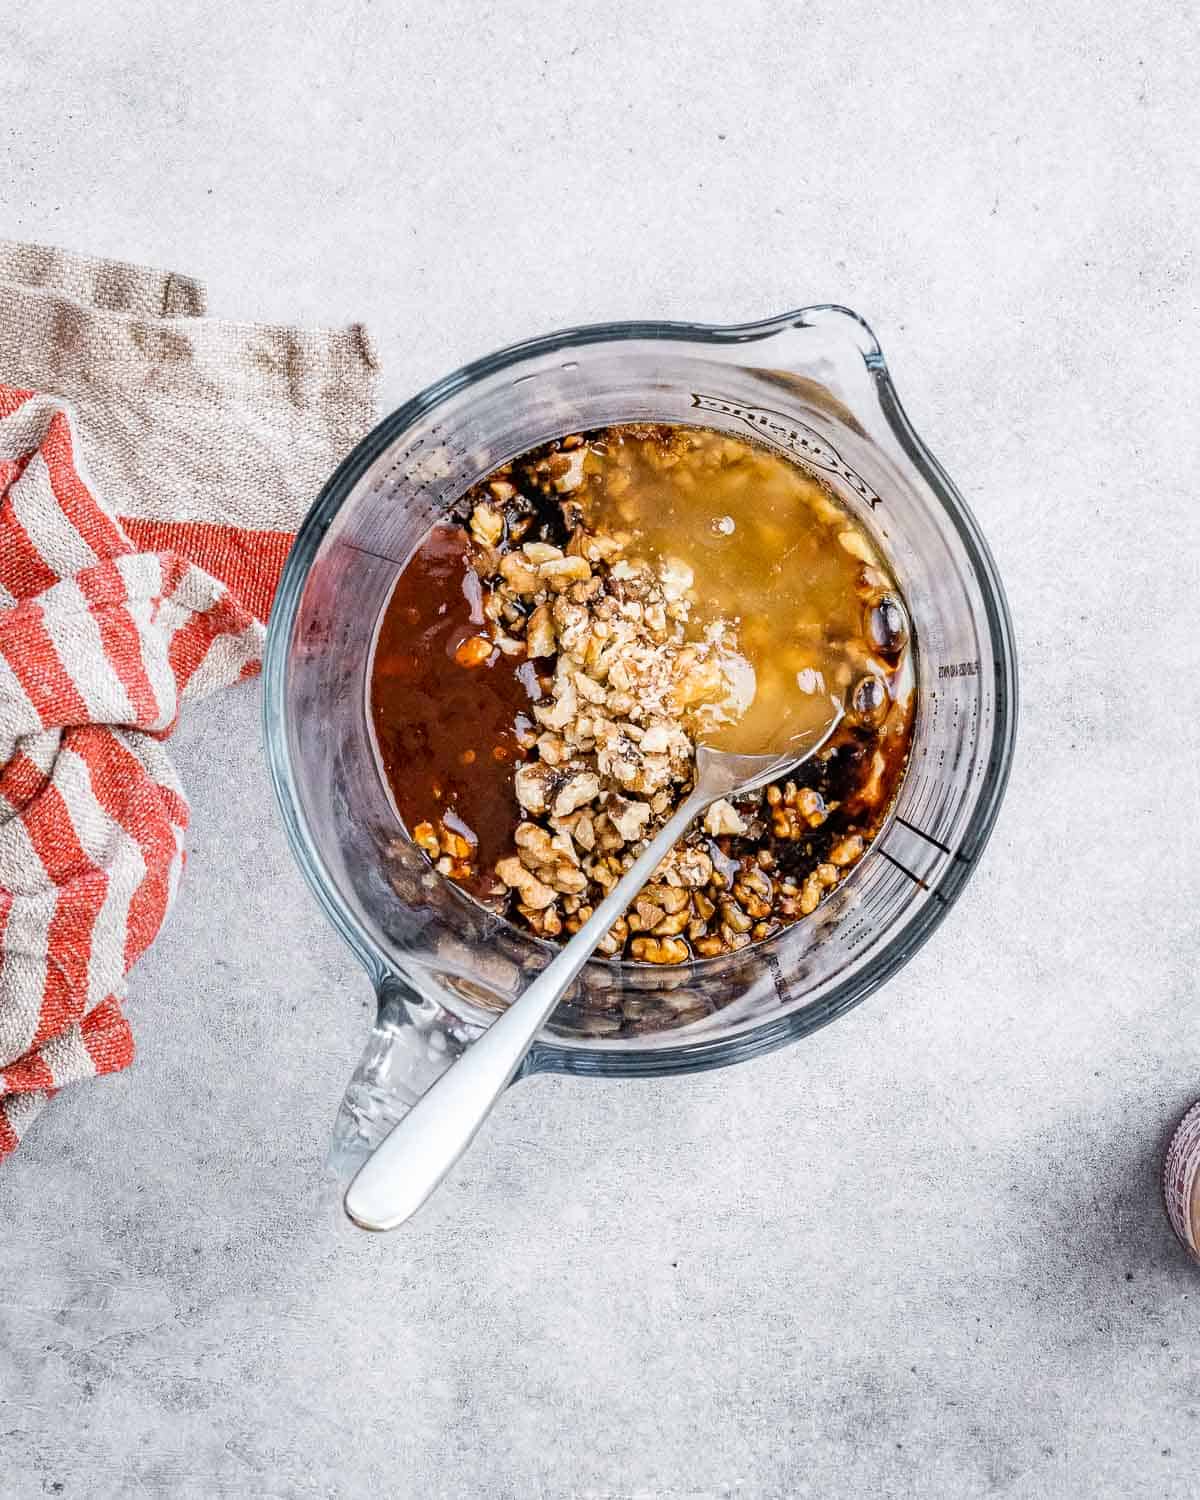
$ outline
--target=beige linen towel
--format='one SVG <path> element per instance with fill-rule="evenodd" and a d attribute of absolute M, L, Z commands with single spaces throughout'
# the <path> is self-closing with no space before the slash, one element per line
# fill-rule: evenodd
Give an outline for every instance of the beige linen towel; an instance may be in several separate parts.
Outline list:
<path fill-rule="evenodd" d="M 163 744 L 183 704 L 258 670 L 267 613 L 292 536 L 327 476 L 374 421 L 375 358 L 363 328 L 317 331 L 209 320 L 202 286 L 182 275 L 0 240 L 0 1159 L 12 1150 L 46 1099 L 67 1083 L 127 1066 L 133 1046 L 122 1008 L 125 975 L 162 926 L 182 869 L 188 806 Z"/>

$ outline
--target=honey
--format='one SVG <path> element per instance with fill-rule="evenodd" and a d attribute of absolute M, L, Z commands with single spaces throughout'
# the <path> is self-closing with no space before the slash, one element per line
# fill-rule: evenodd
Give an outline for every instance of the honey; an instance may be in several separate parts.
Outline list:
<path fill-rule="evenodd" d="M 891 696 L 897 654 L 908 638 L 899 593 L 867 534 L 819 483 L 795 463 L 759 445 L 705 429 L 613 427 L 589 446 L 580 501 L 589 527 L 610 533 L 632 528 L 640 553 L 684 561 L 696 580 L 698 600 L 693 619 L 736 619 L 740 652 L 753 666 L 757 690 L 750 708 L 733 727 L 711 737 L 715 747 L 751 753 L 782 751 L 793 738 L 816 733 L 831 720 L 836 702 L 846 707 L 856 682 L 870 680 L 859 692 L 880 705 Z M 868 598 L 881 599 L 896 618 L 882 657 L 866 647 L 862 606 Z"/>

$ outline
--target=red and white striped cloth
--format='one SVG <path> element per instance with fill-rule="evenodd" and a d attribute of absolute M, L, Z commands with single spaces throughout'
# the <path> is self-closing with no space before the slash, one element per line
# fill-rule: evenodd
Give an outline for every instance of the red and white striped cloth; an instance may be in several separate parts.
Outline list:
<path fill-rule="evenodd" d="M 0 1158 L 10 1152 L 46 1099 L 65 1084 L 127 1066 L 134 1048 L 121 1003 L 125 974 L 159 932 L 183 867 L 188 808 L 164 745 L 183 704 L 256 671 L 260 663 L 264 626 L 200 562 L 171 551 L 140 551 L 80 475 L 68 412 L 56 399 L 0 385 Z M 201 546 L 220 538 L 193 526 L 189 535 Z"/>
<path fill-rule="evenodd" d="M 268 610 L 294 533 L 324 480 L 375 419 L 377 360 L 362 325 L 326 331 L 210 319 L 204 287 L 187 275 L 0 239 L 0 484 L 0 486 L 0 1160 L 11 1151 L 50 1095 L 70 1082 L 127 1066 L 133 1047 L 123 1008 L 125 975 L 158 933 L 180 880 L 189 810 L 164 745 L 182 705 L 258 670 Z"/>

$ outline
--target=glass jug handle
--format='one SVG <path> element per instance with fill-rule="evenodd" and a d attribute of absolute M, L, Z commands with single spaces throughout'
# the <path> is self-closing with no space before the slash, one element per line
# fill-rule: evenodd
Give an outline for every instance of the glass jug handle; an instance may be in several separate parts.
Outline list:
<path fill-rule="evenodd" d="M 378 1013 L 370 1037 L 344 1097 L 334 1127 L 328 1165 L 340 1180 L 346 1182 L 406 1113 L 484 1029 L 469 1024 L 426 995 L 422 995 L 397 975 L 389 975 L 378 988 Z"/>

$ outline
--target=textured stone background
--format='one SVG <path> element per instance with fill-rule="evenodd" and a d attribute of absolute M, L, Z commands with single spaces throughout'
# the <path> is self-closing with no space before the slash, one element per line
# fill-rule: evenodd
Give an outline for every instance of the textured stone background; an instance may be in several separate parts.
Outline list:
<path fill-rule="evenodd" d="M 913 420 L 971 500 L 1006 578 L 1022 649 L 1024 715 L 1012 789 L 983 869 L 934 942 L 875 1000 L 809 1041 L 739 1069 L 667 1083 L 534 1082 L 512 1094 L 449 1186 L 405 1234 L 367 1238 L 340 1224 L 318 1185 L 329 1123 L 369 1022 L 369 989 L 304 889 L 273 812 L 259 742 L 256 688 L 201 706 L 180 728 L 176 750 L 195 808 L 189 876 L 167 932 L 133 979 L 140 1058 L 130 1073 L 64 1094 L 0 1177 L 0 1495 L 111 1497 L 738 1497 L 1191 1496 L 1200 1423 L 1200 1282 L 1168 1234 L 1155 1186 L 1164 1134 L 1200 1087 L 1195 1005 L 1198 645 L 1197 38 L 1193 16 L 1178 2 L 951 5 L 927 0 L 673 4 L 129 3 L 72 1 L 0 14 L 0 232 L 177 267 L 206 279 L 217 315 L 371 325 L 383 350 L 389 405 L 470 356 L 564 323 L 638 315 L 740 321 L 817 299 L 849 302 L 875 325 Z"/>

